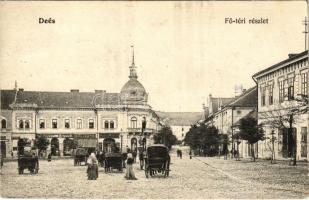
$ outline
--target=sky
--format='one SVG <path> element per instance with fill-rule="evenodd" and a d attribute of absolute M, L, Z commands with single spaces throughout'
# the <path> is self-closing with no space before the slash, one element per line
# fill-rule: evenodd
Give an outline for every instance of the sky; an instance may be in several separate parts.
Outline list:
<path fill-rule="evenodd" d="M 289 53 L 299 53 L 305 50 L 305 41 L 303 21 L 307 13 L 305 1 L 266 1 L 216 2 L 212 1 L 202 2 L 175 2 L 132 2 L 128 1 L 116 2 L 28 2 L 0 2 L 0 89 L 13 89 L 16 79 L 19 88 L 23 88 L 27 91 L 70 91 L 70 89 L 78 89 L 82 92 L 89 92 L 100 89 L 110 92 L 119 92 L 128 79 L 132 56 L 131 45 L 134 47 L 138 78 L 149 94 L 149 103 L 154 110 L 179 112 L 202 111 L 202 103 L 206 103 L 208 95 L 219 97 L 235 97 L 234 87 L 241 84 L 247 89 L 256 85 L 252 79 L 253 74 L 287 58 Z M 225 24 L 225 18 L 246 18 L 246 24 Z M 268 19 L 268 24 L 248 24 L 250 18 Z M 39 18 L 54 19 L 56 23 L 40 24 Z"/>

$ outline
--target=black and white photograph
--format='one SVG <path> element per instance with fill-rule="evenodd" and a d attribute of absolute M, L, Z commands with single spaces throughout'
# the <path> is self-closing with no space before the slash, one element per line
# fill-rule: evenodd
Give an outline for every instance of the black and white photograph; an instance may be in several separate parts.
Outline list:
<path fill-rule="evenodd" d="M 309 199 L 308 162 L 309 158 L 308 67 L 309 30 L 308 25 L 308 1 L 142 1 L 0 1 L 0 124 L 1 148 L 0 197 L 4 199 L 16 198 L 21 199 Z"/>

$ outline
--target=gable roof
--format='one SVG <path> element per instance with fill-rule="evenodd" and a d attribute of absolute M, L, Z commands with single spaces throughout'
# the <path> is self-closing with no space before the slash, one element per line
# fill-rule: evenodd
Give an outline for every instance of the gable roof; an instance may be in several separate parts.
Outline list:
<path fill-rule="evenodd" d="M 162 121 L 166 122 L 168 125 L 173 126 L 189 126 L 194 124 L 201 120 L 203 116 L 203 112 L 167 112 L 155 111 Z"/>
<path fill-rule="evenodd" d="M 93 100 L 97 94 L 94 92 L 57 92 L 35 91 L 20 91 L 20 89 L 17 93 L 16 103 L 25 104 L 35 104 L 39 107 L 50 108 L 93 108 L 92 104 Z M 108 105 L 112 105 L 119 104 L 120 97 L 119 93 L 102 93 L 103 97 L 101 96 L 96 99 L 96 103 Z M 1 90 L 1 109 L 9 109 L 9 105 L 13 103 L 14 100 L 15 90 Z"/>
<path fill-rule="evenodd" d="M 239 96 L 235 98 L 234 99 L 234 100 L 227 104 L 225 107 L 256 107 L 258 103 L 258 95 L 257 86 L 255 86 L 247 90 Z"/>

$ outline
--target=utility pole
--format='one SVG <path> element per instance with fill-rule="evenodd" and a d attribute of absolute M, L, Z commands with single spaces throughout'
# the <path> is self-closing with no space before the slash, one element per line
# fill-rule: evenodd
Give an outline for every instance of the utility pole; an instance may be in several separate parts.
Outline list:
<path fill-rule="evenodd" d="M 308 27 L 308 21 L 306 16 L 304 21 L 302 21 L 304 26 L 305 26 L 305 31 L 302 32 L 305 34 L 305 52 L 307 49 L 307 41 Z"/>

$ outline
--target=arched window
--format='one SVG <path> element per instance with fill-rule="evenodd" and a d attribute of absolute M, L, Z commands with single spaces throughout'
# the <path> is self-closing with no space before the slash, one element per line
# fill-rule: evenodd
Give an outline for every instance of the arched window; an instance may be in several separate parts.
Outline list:
<path fill-rule="evenodd" d="M 30 124 L 29 120 L 26 120 L 25 123 L 25 128 L 28 129 L 30 128 Z"/>
<path fill-rule="evenodd" d="M 106 121 L 104 123 L 104 128 L 107 129 L 109 128 L 109 123 L 110 122 Z"/>
<path fill-rule="evenodd" d="M 6 129 L 6 121 L 7 120 L 3 119 L 1 121 L 1 127 L 2 129 Z"/>
<path fill-rule="evenodd" d="M 137 118 L 136 117 L 132 117 L 131 120 L 131 128 L 137 128 Z"/>
<path fill-rule="evenodd" d="M 114 126 L 114 121 L 110 121 L 110 128 L 112 129 L 116 128 Z"/>
<path fill-rule="evenodd" d="M 25 128 L 24 127 L 24 123 L 23 120 L 19 120 L 19 126 L 17 126 L 21 129 Z"/>

